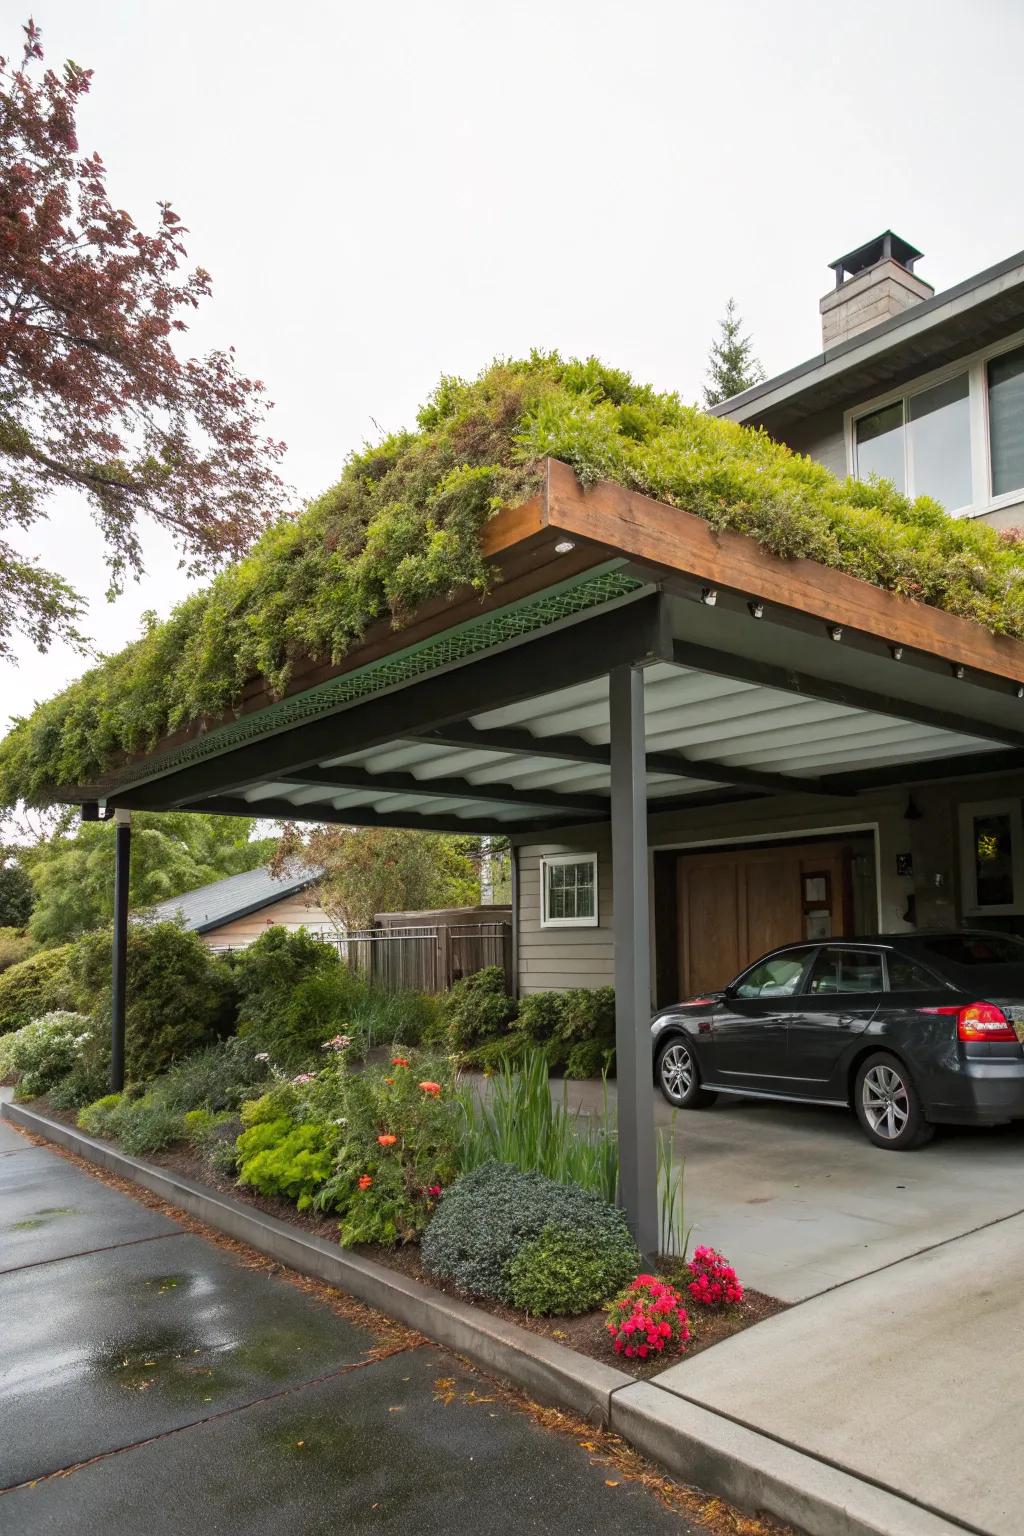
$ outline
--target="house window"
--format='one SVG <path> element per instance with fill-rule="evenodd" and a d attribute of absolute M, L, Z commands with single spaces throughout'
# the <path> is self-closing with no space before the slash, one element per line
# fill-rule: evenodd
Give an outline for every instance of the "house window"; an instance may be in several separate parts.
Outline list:
<path fill-rule="evenodd" d="M 892 481 L 898 489 L 912 496 L 929 495 L 952 512 L 972 506 L 971 426 L 969 376 L 966 372 L 917 392 L 859 418 L 856 423 L 856 461 L 858 478 L 867 478 L 871 473 Z"/>
<path fill-rule="evenodd" d="M 569 927 L 596 926 L 598 922 L 597 871 L 597 854 L 569 854 L 544 857 L 541 861 L 542 927 Z"/>
<path fill-rule="evenodd" d="M 930 495 L 952 513 L 978 513 L 1024 501 L 1024 339 L 1018 334 L 1009 342 L 973 355 L 952 369 L 942 370 L 915 382 L 898 393 L 846 413 L 850 472 L 864 480 L 874 475 L 892 482 L 898 490 L 912 497 Z"/>
<path fill-rule="evenodd" d="M 962 805 L 959 809 L 960 823 L 961 876 L 963 911 L 965 916 L 1009 914 L 1024 912 L 1024 842 L 1020 801 L 1012 799 Z"/>
<path fill-rule="evenodd" d="M 987 367 L 988 408 L 991 455 L 992 495 L 997 496 L 1020 490 L 1024 485 L 1024 347 L 989 360 Z"/>

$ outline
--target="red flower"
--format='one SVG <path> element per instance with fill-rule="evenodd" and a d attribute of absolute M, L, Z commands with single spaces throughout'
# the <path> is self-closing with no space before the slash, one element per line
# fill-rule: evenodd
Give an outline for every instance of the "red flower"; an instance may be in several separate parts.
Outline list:
<path fill-rule="evenodd" d="M 391 1060 L 391 1066 L 404 1067 L 409 1067 L 410 1063 L 409 1059 L 402 1057 L 396 1057 Z"/>
<path fill-rule="evenodd" d="M 360 1190 L 364 1191 L 370 1188 L 373 1182 L 372 1176 L 365 1174 L 358 1179 L 358 1186 Z"/>
<path fill-rule="evenodd" d="M 418 1086 L 425 1092 L 436 1097 L 440 1095 L 442 1086 L 435 1082 L 429 1081 L 421 1081 Z"/>
<path fill-rule="evenodd" d="M 696 1302 L 704 1306 L 735 1305 L 742 1301 L 744 1292 L 735 1270 L 721 1254 L 709 1246 L 699 1246 L 687 1267 L 693 1279 L 688 1286 L 689 1293 Z"/>
<path fill-rule="evenodd" d="M 378 1143 L 383 1147 L 389 1147 L 394 1145 L 398 1139 L 394 1134 L 382 1134 L 377 1137 Z"/>

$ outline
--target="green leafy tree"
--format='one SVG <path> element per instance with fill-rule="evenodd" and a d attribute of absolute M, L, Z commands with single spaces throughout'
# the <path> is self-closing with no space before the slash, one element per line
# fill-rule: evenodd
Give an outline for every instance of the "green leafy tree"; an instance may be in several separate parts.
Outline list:
<path fill-rule="evenodd" d="M 250 841 L 255 822 L 251 819 L 182 813 L 137 814 L 133 819 L 129 902 L 135 911 L 267 862 L 276 847 L 275 840 Z M 24 855 L 36 898 L 28 929 L 38 944 L 61 944 L 113 920 L 114 823 L 84 823 L 74 832 L 62 832 Z"/>
<path fill-rule="evenodd" d="M 479 877 L 465 850 L 465 838 L 396 828 L 315 827 L 303 834 L 293 826 L 286 831 L 278 847 L 277 862 L 283 865 L 294 859 L 322 872 L 317 886 L 320 903 L 338 925 L 349 930 L 369 927 L 376 913 L 471 905 L 479 903 Z"/>
<path fill-rule="evenodd" d="M 727 302 L 725 315 L 720 324 L 720 335 L 711 344 L 708 367 L 708 382 L 704 387 L 705 405 L 710 408 L 742 392 L 765 378 L 765 372 L 759 360 L 754 356 L 750 338 L 742 335 L 742 322 L 737 313 L 735 301 L 731 296 Z"/>
<path fill-rule="evenodd" d="M 0 928 L 22 930 L 28 925 L 33 903 L 33 888 L 31 880 L 20 864 L 12 860 L 6 863 L 0 862 Z"/>

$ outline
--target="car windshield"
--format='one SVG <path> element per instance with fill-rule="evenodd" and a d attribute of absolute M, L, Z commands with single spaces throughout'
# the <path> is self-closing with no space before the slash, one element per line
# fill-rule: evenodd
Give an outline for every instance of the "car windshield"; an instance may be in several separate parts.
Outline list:
<path fill-rule="evenodd" d="M 772 956 L 756 965 L 741 977 L 729 989 L 730 994 L 740 998 L 749 999 L 763 997 L 788 996 L 796 992 L 806 963 L 806 954 L 802 952 L 791 952 Z"/>
<path fill-rule="evenodd" d="M 1014 936 L 993 933 L 988 934 L 953 933 L 931 937 L 921 941 L 924 950 L 955 965 L 963 967 L 999 964 L 1024 964 L 1024 942 Z"/>

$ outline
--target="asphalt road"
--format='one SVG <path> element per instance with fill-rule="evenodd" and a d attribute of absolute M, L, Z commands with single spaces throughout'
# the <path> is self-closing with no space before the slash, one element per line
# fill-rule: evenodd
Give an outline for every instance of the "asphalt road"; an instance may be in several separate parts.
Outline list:
<path fill-rule="evenodd" d="M 0 1531 L 67 1536 L 160 1536 L 194 1529 L 210 1536 L 294 1531 L 310 1536 L 363 1531 L 420 1536 L 463 1529 L 489 1533 L 557 1532 L 684 1536 L 704 1532 L 565 1435 L 548 1430 L 441 1349 L 400 1339 L 381 1359 L 381 1337 L 285 1279 L 194 1233 L 0 1124 Z"/>

